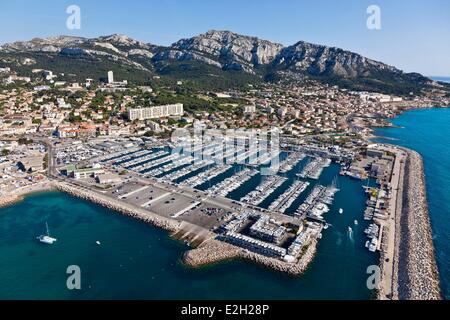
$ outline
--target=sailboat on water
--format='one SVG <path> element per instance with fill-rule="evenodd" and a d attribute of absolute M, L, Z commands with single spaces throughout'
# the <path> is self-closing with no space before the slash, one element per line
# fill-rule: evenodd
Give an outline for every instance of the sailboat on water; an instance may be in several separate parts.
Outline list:
<path fill-rule="evenodd" d="M 51 245 L 52 244 L 57 241 L 57 239 L 50 236 L 48 224 L 46 221 L 46 231 L 47 231 L 46 235 L 41 235 L 36 238 L 42 243 Z"/>

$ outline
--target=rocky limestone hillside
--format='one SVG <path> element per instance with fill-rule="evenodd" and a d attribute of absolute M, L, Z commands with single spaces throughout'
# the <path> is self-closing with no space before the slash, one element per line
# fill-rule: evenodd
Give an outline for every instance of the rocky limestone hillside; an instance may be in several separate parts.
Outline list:
<path fill-rule="evenodd" d="M 211 77 L 226 78 L 227 85 L 233 85 L 233 79 L 238 79 L 240 82 L 265 79 L 275 79 L 280 72 L 311 77 L 317 80 L 351 89 L 407 94 L 412 91 L 419 93 L 424 87 L 433 86 L 433 82 L 417 73 L 404 73 L 399 69 L 342 49 L 313 44 L 301 41 L 286 47 L 280 44 L 250 36 L 241 35 L 228 31 L 212 30 L 194 37 L 180 40 L 168 47 L 159 46 L 138 41 L 127 36 L 117 34 L 90 39 L 79 37 L 62 36 L 11 43 L 0 46 L 0 65 L 24 67 L 23 61 L 27 61 L 29 67 L 55 69 L 56 72 L 64 72 L 64 68 L 87 70 L 98 69 L 99 75 L 109 68 L 122 72 L 124 77 L 134 70 L 139 71 L 139 78 L 143 81 L 152 74 L 192 80 L 200 79 L 211 82 Z"/>
<path fill-rule="evenodd" d="M 256 38 L 257 37 L 244 36 L 228 31 L 219 31 L 213 30 L 190 39 L 183 39 L 173 44 L 168 50 L 176 52 L 189 53 L 202 57 L 205 62 L 215 65 L 219 65 L 225 69 L 237 70 L 241 70 L 252 73 L 254 67 L 269 64 L 277 55 L 283 47 L 281 44 L 273 43 L 269 41 Z"/>
<path fill-rule="evenodd" d="M 320 75 L 324 74 L 348 77 L 369 76 L 372 69 L 376 69 L 396 73 L 401 72 L 393 67 L 364 57 L 358 54 L 333 47 L 322 46 L 301 41 L 293 45 L 283 49 L 273 62 L 273 66 L 279 66 L 296 71 L 309 73 L 315 75 Z"/>

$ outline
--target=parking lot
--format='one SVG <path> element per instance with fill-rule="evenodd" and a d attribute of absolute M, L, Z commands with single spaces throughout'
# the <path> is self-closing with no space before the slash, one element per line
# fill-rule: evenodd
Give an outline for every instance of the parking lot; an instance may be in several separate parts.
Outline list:
<path fill-rule="evenodd" d="M 219 226 L 223 224 L 223 220 L 227 215 L 231 213 L 231 212 L 225 209 L 215 206 L 204 204 L 202 204 L 186 213 L 182 217 L 183 220 L 191 223 L 196 225 L 200 225 L 207 229 L 212 229 Z"/>

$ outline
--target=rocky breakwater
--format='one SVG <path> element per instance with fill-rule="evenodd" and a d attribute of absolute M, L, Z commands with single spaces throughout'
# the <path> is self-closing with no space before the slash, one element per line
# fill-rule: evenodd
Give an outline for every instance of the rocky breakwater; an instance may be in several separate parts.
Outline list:
<path fill-rule="evenodd" d="M 17 195 L 4 195 L 0 196 L 0 208 L 3 207 L 5 207 L 13 204 L 17 202 L 22 200 L 22 197 Z"/>
<path fill-rule="evenodd" d="M 306 270 L 313 259 L 315 255 L 317 246 L 317 241 L 312 241 L 297 262 L 293 263 L 286 262 L 279 259 L 268 257 L 230 244 L 225 242 L 213 239 L 205 242 L 197 248 L 186 252 L 183 257 L 183 262 L 190 267 L 199 267 L 229 260 L 241 258 L 264 266 L 275 270 L 293 275 L 300 275 Z"/>
<path fill-rule="evenodd" d="M 403 199 L 403 208 L 400 219 L 397 220 L 399 224 L 397 227 L 399 248 L 397 257 L 398 261 L 398 274 L 394 276 L 397 280 L 396 298 L 408 300 L 420 300 L 441 299 L 441 295 L 439 283 L 439 277 L 436 264 L 429 217 L 425 186 L 425 181 L 422 158 L 418 153 L 407 149 L 408 156 L 405 165 L 405 169 Z"/>
<path fill-rule="evenodd" d="M 56 184 L 56 188 L 61 191 L 69 194 L 100 205 L 112 210 L 145 222 L 168 231 L 171 232 L 177 232 L 182 224 L 177 221 L 168 219 L 151 212 L 128 204 L 91 190 L 76 186 L 61 182 Z"/>
<path fill-rule="evenodd" d="M 216 239 L 210 239 L 200 244 L 197 248 L 187 251 L 183 257 L 183 261 L 187 266 L 194 267 L 198 267 L 212 264 L 231 259 L 242 258 L 265 266 L 276 270 L 294 275 L 299 275 L 305 271 L 315 255 L 317 243 L 316 241 L 311 242 L 299 260 L 295 263 L 289 263 L 278 259 L 267 257 Z M 183 226 L 181 222 L 163 217 L 151 212 L 128 204 L 92 190 L 82 187 L 63 182 L 55 183 L 55 188 L 76 197 L 95 203 L 112 210 L 145 222 L 168 231 L 174 234 L 183 230 Z"/>
<path fill-rule="evenodd" d="M 23 200 L 25 196 L 37 192 L 50 191 L 54 189 L 53 183 L 49 181 L 45 181 L 33 184 L 13 190 L 11 193 L 0 194 L 0 208 L 12 205 Z"/>
<path fill-rule="evenodd" d="M 223 261 L 234 259 L 240 256 L 242 249 L 227 243 L 213 239 L 208 241 L 203 242 L 200 246 L 194 249 L 188 251 L 184 254 L 183 258 L 183 262 L 187 265 L 191 267 L 198 267 Z"/>

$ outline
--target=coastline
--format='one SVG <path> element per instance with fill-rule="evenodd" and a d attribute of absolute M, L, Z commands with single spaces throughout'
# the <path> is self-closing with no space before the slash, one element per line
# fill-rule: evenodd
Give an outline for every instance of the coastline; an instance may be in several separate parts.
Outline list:
<path fill-rule="evenodd" d="M 55 184 L 55 188 L 60 191 L 68 194 L 99 205 L 111 210 L 147 223 L 165 230 L 172 233 L 179 231 L 182 223 L 159 216 L 146 210 L 140 209 L 110 198 L 103 196 L 96 192 L 78 187 L 74 187 L 64 182 L 59 182 Z"/>
<path fill-rule="evenodd" d="M 6 196 L 1 198 L 0 201 L 0 208 L 6 207 L 14 204 L 23 200 L 23 197 L 15 195 L 8 195 Z"/>
<path fill-rule="evenodd" d="M 417 152 L 401 147 L 397 147 L 407 153 L 407 160 L 404 165 L 396 204 L 397 208 L 395 218 L 395 238 L 390 240 L 395 244 L 392 275 L 390 277 L 392 292 L 391 299 L 404 300 L 442 299 L 432 237 L 426 192 L 424 168 L 422 158 Z M 275 270 L 293 275 L 300 275 L 306 270 L 314 258 L 317 247 L 317 240 L 310 244 L 298 263 L 292 264 L 257 254 L 218 240 L 210 239 L 202 243 L 197 247 L 185 252 L 182 260 L 185 265 L 195 268 L 232 259 L 242 259 L 256 263 Z M 22 200 L 28 194 L 45 191 L 58 190 L 97 204 L 130 217 L 137 219 L 168 231 L 172 234 L 183 231 L 183 223 L 157 215 L 105 196 L 101 192 L 96 192 L 56 180 L 50 180 L 16 192 L 9 196 L 0 199 L 0 207 L 10 205 Z M 381 257 L 380 264 L 382 268 L 385 263 Z M 384 298 L 380 292 L 378 298 Z"/>
<path fill-rule="evenodd" d="M 395 141 L 395 139 L 387 137 L 375 135 L 374 130 L 374 129 L 387 128 L 403 128 L 400 126 L 398 126 L 391 123 L 390 120 L 394 119 L 399 116 L 406 112 L 412 111 L 414 110 L 437 109 L 443 109 L 450 108 L 450 105 L 444 106 L 446 105 L 440 105 L 442 106 L 430 104 L 422 105 L 418 104 L 418 105 L 403 109 L 397 113 L 396 114 L 393 118 L 384 118 L 384 124 L 380 125 L 371 125 L 368 127 L 370 131 L 365 137 L 366 140 L 370 142 L 372 140 L 378 138 L 382 138 L 387 140 L 391 140 Z"/>
<path fill-rule="evenodd" d="M 422 157 L 415 151 L 404 148 L 401 148 L 408 154 L 403 177 L 404 181 L 402 196 L 403 206 L 400 215 L 396 215 L 396 226 L 393 282 L 393 299 L 406 300 L 436 300 L 442 298 L 439 281 L 439 276 L 435 257 L 433 241 L 426 194 L 425 177 Z"/>
<path fill-rule="evenodd" d="M 183 254 L 182 261 L 187 267 L 198 268 L 229 260 L 238 259 L 242 259 L 259 264 L 273 270 L 286 273 L 295 276 L 301 275 L 308 267 L 314 258 L 317 248 L 318 243 L 315 239 L 310 243 L 301 258 L 295 263 L 290 263 L 282 261 L 278 259 L 267 257 L 241 248 L 225 242 L 210 238 L 200 243 L 197 247 L 187 251 Z M 67 183 L 58 181 L 51 181 L 36 185 L 20 193 L 20 195 L 11 195 L 5 198 L 5 201 L 0 202 L 0 207 L 11 205 L 22 200 L 26 196 L 38 192 L 53 191 L 57 190 L 78 198 L 94 203 L 129 217 L 136 219 L 167 231 L 173 236 L 179 232 L 183 232 L 186 227 L 186 222 L 178 222 L 129 205 L 104 196 L 96 192 L 89 191 L 77 186 L 77 188 Z"/>
<path fill-rule="evenodd" d="M 44 182 L 35 184 L 35 185 L 25 187 L 17 190 L 13 193 L 0 198 L 0 208 L 6 207 L 14 204 L 23 200 L 27 196 L 36 193 L 56 190 L 53 182 L 49 181 Z"/>
<path fill-rule="evenodd" d="M 197 248 L 186 251 L 182 260 L 185 265 L 195 268 L 213 264 L 231 259 L 242 258 L 262 265 L 272 269 L 294 275 L 300 275 L 306 270 L 315 255 L 317 243 L 314 239 L 305 252 L 297 263 L 289 263 L 276 259 L 264 256 L 218 240 L 211 238 L 200 243 Z M 59 190 L 69 194 L 100 205 L 107 208 L 158 227 L 167 231 L 173 236 L 179 232 L 183 232 L 190 225 L 185 222 L 179 222 L 159 216 L 148 211 L 140 209 L 110 198 L 104 198 L 99 194 L 83 190 L 78 187 L 76 188 L 66 183 L 59 182 L 55 187 Z"/>
<path fill-rule="evenodd" d="M 205 242 L 198 247 L 198 248 L 187 251 L 183 256 L 183 261 L 188 267 L 196 268 L 205 266 L 229 260 L 237 259 L 241 259 L 256 263 L 268 268 L 294 276 L 298 276 L 305 272 L 314 258 L 317 248 L 317 241 L 313 240 L 309 245 L 297 263 L 287 263 L 277 259 L 267 257 L 232 245 L 224 242 L 213 239 Z"/>
<path fill-rule="evenodd" d="M 399 194 L 396 205 L 396 212 L 401 213 L 395 215 L 395 227 L 394 244 L 394 258 L 390 282 L 391 294 L 390 299 L 399 300 L 439 300 L 443 298 L 440 286 L 440 279 L 437 266 L 427 199 L 424 168 L 422 156 L 418 152 L 395 144 L 395 139 L 390 139 L 386 137 L 380 137 L 388 140 L 392 140 L 391 144 L 404 151 L 407 155 L 402 174 L 400 175 Z M 447 106 L 434 106 L 432 107 L 418 107 L 408 108 L 405 112 L 413 110 L 450 108 Z M 384 266 L 389 264 L 381 255 L 380 266 L 383 270 Z M 378 294 L 378 299 L 386 299 L 382 289 Z M 372 130 L 368 141 L 378 138 Z"/>

